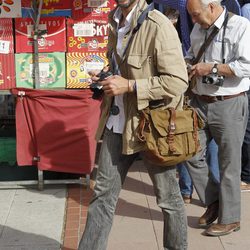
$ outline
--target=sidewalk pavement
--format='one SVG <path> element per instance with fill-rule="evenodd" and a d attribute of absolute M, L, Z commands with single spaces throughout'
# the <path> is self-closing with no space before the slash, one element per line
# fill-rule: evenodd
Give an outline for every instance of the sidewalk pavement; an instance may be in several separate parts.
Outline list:
<path fill-rule="evenodd" d="M 28 187 L 22 188 L 0 188 L 0 250 L 75 250 L 77 243 L 83 230 L 86 217 L 87 204 L 90 198 L 92 191 L 91 189 L 85 189 L 79 185 L 75 186 L 67 186 L 63 185 L 59 186 L 46 185 L 44 191 L 38 191 L 36 187 L 32 188 Z M 119 199 L 112 229 L 110 234 L 108 246 L 107 250 L 162 250 L 162 215 L 155 202 L 151 182 L 147 173 L 141 161 L 137 161 L 131 168 L 128 175 Z M 205 211 L 198 199 L 196 193 L 191 204 L 186 205 L 188 220 L 188 232 L 189 250 L 250 250 L 250 244 L 249 230 L 250 226 L 250 192 L 242 192 L 242 213 L 241 230 L 226 236 L 220 237 L 213 237 L 203 236 L 204 230 L 197 227 L 197 223 L 198 217 Z M 72 229 L 77 222 L 78 230 Z"/>

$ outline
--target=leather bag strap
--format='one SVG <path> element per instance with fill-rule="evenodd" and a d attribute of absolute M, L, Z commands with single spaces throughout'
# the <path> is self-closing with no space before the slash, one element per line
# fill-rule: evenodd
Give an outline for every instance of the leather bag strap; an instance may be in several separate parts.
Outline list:
<path fill-rule="evenodd" d="M 214 27 L 214 28 L 207 39 L 204 42 L 200 48 L 196 57 L 192 62 L 193 65 L 198 63 L 200 60 L 203 54 L 206 49 L 210 44 L 211 42 L 218 33 L 220 29 L 216 27 Z"/>
<path fill-rule="evenodd" d="M 198 119 L 196 111 L 193 107 L 192 109 L 193 113 L 193 119 L 194 131 L 193 138 L 194 136 L 195 146 L 196 151 L 197 153 L 200 147 L 199 141 L 198 138 L 198 127 L 199 127 L 198 123 Z"/>
<path fill-rule="evenodd" d="M 138 129 L 137 135 L 138 139 L 142 142 L 145 142 L 146 140 L 146 139 L 143 132 L 147 121 L 146 120 L 146 115 L 144 110 L 143 109 L 140 113 L 140 119 Z"/>
<path fill-rule="evenodd" d="M 176 112 L 174 108 L 169 108 L 170 114 L 170 118 L 169 122 L 168 133 L 167 140 L 169 145 L 169 149 L 171 152 L 175 152 L 176 150 L 174 146 L 174 138 L 176 127 Z"/>

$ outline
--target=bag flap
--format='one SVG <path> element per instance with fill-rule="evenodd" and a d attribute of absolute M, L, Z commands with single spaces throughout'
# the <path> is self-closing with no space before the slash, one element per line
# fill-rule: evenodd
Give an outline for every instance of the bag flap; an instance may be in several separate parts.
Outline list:
<path fill-rule="evenodd" d="M 186 132 L 191 132 L 194 130 L 193 113 L 194 112 L 191 108 L 186 110 L 176 110 L 176 115 L 175 126 L 176 124 L 175 134 L 178 134 Z M 170 119 L 170 111 L 168 110 L 160 110 L 154 109 L 156 110 L 150 110 L 152 122 L 153 122 L 155 128 L 158 132 L 163 137 L 168 135 L 168 130 Z"/>

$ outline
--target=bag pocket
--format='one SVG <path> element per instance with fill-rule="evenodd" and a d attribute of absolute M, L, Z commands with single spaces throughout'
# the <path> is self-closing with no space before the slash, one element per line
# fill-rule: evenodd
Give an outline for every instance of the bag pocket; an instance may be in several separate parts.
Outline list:
<path fill-rule="evenodd" d="M 170 149 L 169 145 L 167 141 L 167 137 L 162 137 L 158 138 L 158 142 L 157 142 L 159 153 L 163 156 L 171 155 L 175 155 L 177 156 L 182 154 L 186 151 L 184 150 L 183 149 L 184 144 L 183 135 L 181 134 L 177 135 L 175 135 L 174 140 L 174 145 L 175 151 L 170 151 Z"/>

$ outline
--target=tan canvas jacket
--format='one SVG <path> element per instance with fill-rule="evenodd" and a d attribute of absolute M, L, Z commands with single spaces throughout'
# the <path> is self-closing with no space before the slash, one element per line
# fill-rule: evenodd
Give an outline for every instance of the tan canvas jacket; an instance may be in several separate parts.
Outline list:
<path fill-rule="evenodd" d="M 185 63 L 183 57 L 180 42 L 176 30 L 172 24 L 163 14 L 156 10 L 149 12 L 148 17 L 143 23 L 139 30 L 135 35 L 127 50 L 124 61 L 119 66 L 123 78 L 136 80 L 136 91 L 133 93 L 124 93 L 124 109 L 126 122 L 123 134 L 123 154 L 132 154 L 140 151 L 144 149 L 144 144 L 137 139 L 136 133 L 138 129 L 139 117 L 139 111 L 145 108 L 149 105 L 149 101 L 163 99 L 165 107 L 174 107 L 181 110 L 183 103 L 183 94 L 187 88 L 188 84 L 188 78 Z M 109 114 L 112 98 L 104 96 L 100 121 L 96 136 L 96 139 L 99 140 L 104 130 Z M 110 25 L 108 50 L 109 64 L 112 65 L 111 58 L 113 51 L 116 47 L 117 35 L 116 28 L 116 24 L 113 19 L 114 10 L 110 14 Z M 138 5 L 133 17 L 131 31 L 124 38 L 123 45 L 126 46 L 133 29 L 137 25 L 137 20 L 142 11 L 149 5 L 143 0 L 139 0 Z M 118 58 L 118 65 L 121 60 Z"/>

